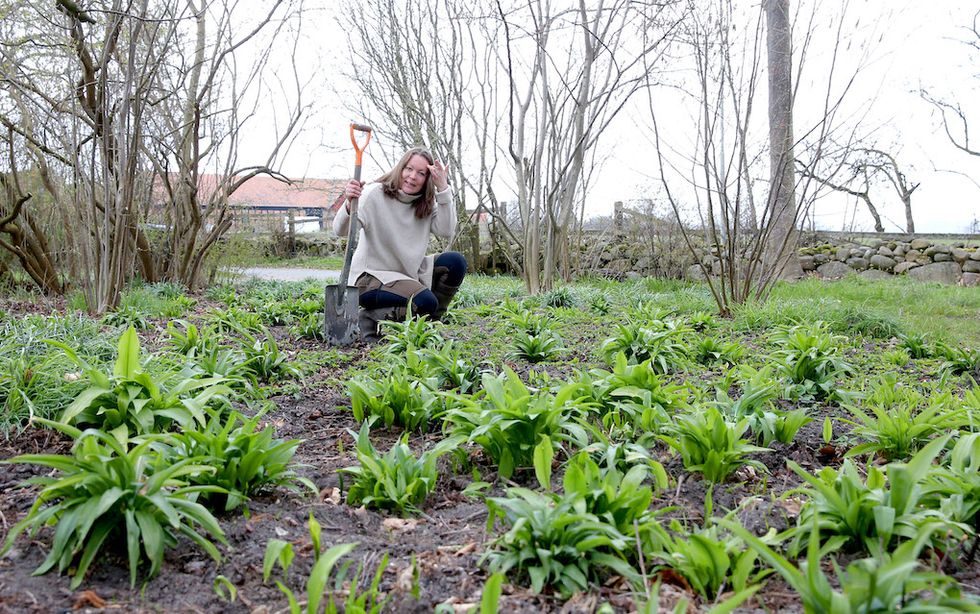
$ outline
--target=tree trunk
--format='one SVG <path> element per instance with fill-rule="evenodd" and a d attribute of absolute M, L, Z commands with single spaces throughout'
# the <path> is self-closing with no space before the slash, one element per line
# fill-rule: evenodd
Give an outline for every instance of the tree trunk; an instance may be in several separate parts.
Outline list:
<path fill-rule="evenodd" d="M 911 191 L 904 193 L 902 198 L 905 209 L 906 219 L 906 232 L 910 234 L 915 234 L 915 227 L 912 214 L 911 198 L 912 192 Z"/>
<path fill-rule="evenodd" d="M 762 270 L 763 281 L 770 280 L 776 277 L 795 278 L 802 276 L 802 270 L 795 253 L 798 239 L 796 228 L 797 211 L 795 197 L 792 68 L 792 34 L 789 18 L 789 0 L 764 0 L 767 26 L 768 81 L 769 91 L 769 126 L 771 179 L 766 228 L 768 232 Z"/>

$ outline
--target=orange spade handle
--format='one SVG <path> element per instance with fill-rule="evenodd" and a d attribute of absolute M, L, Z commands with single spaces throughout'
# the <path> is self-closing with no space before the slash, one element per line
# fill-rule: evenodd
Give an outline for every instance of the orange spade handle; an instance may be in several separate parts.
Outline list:
<path fill-rule="evenodd" d="M 363 124 L 351 123 L 350 126 L 350 138 L 355 150 L 356 156 L 355 163 L 357 167 L 360 167 L 362 163 L 362 156 L 369 142 L 370 142 L 373 131 L 371 127 Z M 359 144 L 355 134 L 355 132 L 363 132 L 367 134 L 363 144 Z"/>

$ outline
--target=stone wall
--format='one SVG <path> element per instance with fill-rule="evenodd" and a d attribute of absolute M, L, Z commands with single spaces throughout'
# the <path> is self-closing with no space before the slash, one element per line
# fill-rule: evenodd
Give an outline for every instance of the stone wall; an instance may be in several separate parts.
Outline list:
<path fill-rule="evenodd" d="M 947 245 L 923 238 L 918 238 L 907 241 L 898 240 L 886 241 L 878 240 L 866 245 L 850 243 L 835 244 L 829 243 L 799 249 L 800 262 L 804 271 L 828 279 L 837 279 L 849 274 L 856 274 L 868 278 L 886 278 L 896 275 L 906 275 L 920 281 L 971 286 L 980 286 L 980 247 L 968 245 L 962 242 Z"/>

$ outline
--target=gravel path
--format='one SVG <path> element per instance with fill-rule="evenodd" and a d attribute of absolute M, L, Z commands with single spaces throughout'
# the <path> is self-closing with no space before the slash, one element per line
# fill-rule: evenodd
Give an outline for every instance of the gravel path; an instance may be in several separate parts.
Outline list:
<path fill-rule="evenodd" d="M 337 281 L 341 272 L 336 270 L 316 269 L 288 268 L 275 268 L 255 267 L 242 270 L 242 275 L 267 280 L 292 281 L 301 281 L 309 279 Z"/>

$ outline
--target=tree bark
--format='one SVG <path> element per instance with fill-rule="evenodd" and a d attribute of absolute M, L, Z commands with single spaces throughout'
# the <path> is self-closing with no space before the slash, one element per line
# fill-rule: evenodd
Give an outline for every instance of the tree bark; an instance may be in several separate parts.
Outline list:
<path fill-rule="evenodd" d="M 802 276 L 802 270 L 795 253 L 798 240 L 796 225 L 798 213 L 795 200 L 794 143 L 793 128 L 792 41 L 789 0 L 764 0 L 767 28 L 768 81 L 769 91 L 769 128 L 771 179 L 767 217 L 769 223 L 763 225 L 768 231 L 761 275 L 768 279 L 777 276 L 785 278 L 796 278 Z"/>

